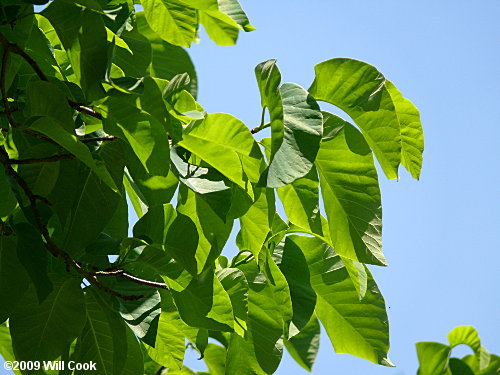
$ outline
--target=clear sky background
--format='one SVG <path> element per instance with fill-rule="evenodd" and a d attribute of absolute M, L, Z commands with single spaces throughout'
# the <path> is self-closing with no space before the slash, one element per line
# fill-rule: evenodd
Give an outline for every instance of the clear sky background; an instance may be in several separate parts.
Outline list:
<path fill-rule="evenodd" d="M 276 57 L 285 82 L 295 82 L 308 88 L 313 79 L 315 64 L 334 57 L 349 57 L 365 61 L 377 67 L 420 109 L 425 135 L 424 164 L 420 182 L 414 181 L 402 170 L 400 182 L 388 181 L 380 174 L 384 214 L 384 252 L 390 265 L 386 268 L 370 267 L 389 307 L 391 346 L 390 357 L 397 367 L 389 368 L 375 365 L 355 357 L 335 353 L 326 334 L 322 333 L 319 353 L 313 374 L 374 375 L 415 375 L 418 365 L 414 343 L 420 341 L 446 341 L 446 333 L 457 325 L 473 325 L 479 332 L 483 345 L 493 353 L 500 354 L 500 295 L 499 215 L 500 129 L 500 58 L 499 1 L 411 1 L 253 0 L 240 0 L 257 31 L 241 35 L 238 44 L 232 47 L 217 47 L 203 32 L 201 44 L 193 46 L 190 51 L 198 72 L 199 84 L 199 101 L 208 112 L 228 112 L 241 119 L 251 128 L 260 122 L 260 100 L 253 70 L 257 63 Z M 286 353 L 277 375 L 298 375 L 307 374 Z M 196 369 L 204 369 L 192 353 L 187 356 L 187 364 Z M 458 347 L 453 353 L 462 356 L 471 351 Z M 228 244 L 227 254 L 233 254 L 232 244 Z"/>

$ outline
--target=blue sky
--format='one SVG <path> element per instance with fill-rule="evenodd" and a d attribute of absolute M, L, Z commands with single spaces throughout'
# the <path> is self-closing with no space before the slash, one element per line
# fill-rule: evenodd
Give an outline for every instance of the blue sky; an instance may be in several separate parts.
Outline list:
<path fill-rule="evenodd" d="M 392 375 L 415 374 L 418 366 L 414 344 L 418 341 L 445 341 L 447 332 L 456 325 L 472 325 L 478 329 L 483 345 L 493 353 L 500 354 L 500 309 L 498 289 L 500 282 L 499 228 L 500 102 L 500 77 L 498 73 L 500 37 L 498 23 L 499 1 L 371 1 L 342 2 L 323 0 L 306 1 L 292 0 L 240 0 L 257 31 L 241 35 L 237 47 L 217 47 L 202 32 L 202 42 L 189 50 L 197 69 L 200 87 L 198 99 L 208 112 L 228 112 L 241 119 L 250 127 L 258 125 L 260 118 L 260 100 L 253 70 L 257 63 L 276 57 L 285 82 L 295 82 L 307 88 L 312 81 L 314 64 L 335 57 L 349 57 L 362 60 L 374 65 L 420 108 L 426 140 L 423 171 L 419 183 L 402 170 L 400 182 L 388 181 L 380 175 L 384 210 L 384 252 L 389 262 L 388 268 L 371 268 L 387 303 L 391 329 L 391 350 L 389 354 L 397 368 L 380 367 L 351 356 L 335 354 L 326 335 L 322 335 L 320 350 L 313 374 L 372 375 Z M 286 355 L 277 373 L 281 375 L 307 374 Z M 195 368 L 204 368 L 190 357 L 187 364 Z M 470 352 L 458 347 L 454 353 L 462 355 Z"/>

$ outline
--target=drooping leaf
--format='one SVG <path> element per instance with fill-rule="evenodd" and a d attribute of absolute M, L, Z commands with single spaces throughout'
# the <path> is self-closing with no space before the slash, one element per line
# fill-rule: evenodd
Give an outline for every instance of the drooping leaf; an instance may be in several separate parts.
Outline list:
<path fill-rule="evenodd" d="M 250 182 L 258 182 L 263 158 L 261 151 L 248 129 L 242 122 L 232 116 L 221 113 L 209 114 L 204 120 L 193 121 L 183 132 L 183 139 L 179 144 L 215 168 L 225 176 L 248 192 Z"/>
<path fill-rule="evenodd" d="M 418 109 L 414 106 L 412 102 L 403 96 L 392 82 L 386 80 L 385 86 L 390 94 L 399 120 L 401 135 L 401 163 L 411 174 L 415 179 L 419 179 L 422 163 L 422 155 L 424 148 L 424 137 Z"/>
<path fill-rule="evenodd" d="M 4 322 L 14 310 L 22 299 L 29 285 L 29 277 L 25 269 L 19 261 L 16 251 L 16 240 L 14 236 L 10 236 L 0 235 L 0 300 L 9 302 L 0 304 L 0 323 Z"/>
<path fill-rule="evenodd" d="M 338 254 L 360 262 L 379 265 L 386 265 L 386 261 L 382 253 L 381 246 L 382 213 L 380 192 L 377 174 L 370 149 L 361 134 L 351 125 L 345 123 L 333 138 L 323 141 L 316 160 L 328 222 L 331 239 Z"/>
<path fill-rule="evenodd" d="M 179 46 L 189 47 L 196 38 L 197 24 L 198 23 L 196 10 L 177 0 L 143 0 L 142 3 L 147 21 L 151 28 L 164 40 L 169 43 Z"/>
<path fill-rule="evenodd" d="M 340 257 L 335 253 L 331 247 L 323 243 L 320 239 L 293 235 L 286 238 L 301 249 L 308 263 L 311 279 L 311 284 L 317 295 L 316 314 L 324 326 L 337 353 L 351 354 L 385 366 L 393 366 L 387 355 L 389 348 L 389 331 L 388 320 L 384 300 L 371 274 L 367 270 L 368 278 L 367 292 L 361 301 L 358 293 Z"/>
<path fill-rule="evenodd" d="M 159 318 L 157 335 L 154 347 L 147 346 L 146 348 L 149 356 L 158 363 L 169 368 L 176 369 L 180 369 L 184 358 L 185 344 L 185 336 L 181 328 L 185 325 L 180 316 L 169 292 L 161 291 L 161 313 Z"/>
<path fill-rule="evenodd" d="M 461 344 L 467 345 L 471 347 L 474 352 L 478 353 L 481 347 L 481 342 L 478 334 L 476 330 L 471 326 L 458 326 L 451 330 L 448 334 L 448 341 L 451 348 Z"/>
<path fill-rule="evenodd" d="M 442 375 L 447 373 L 448 367 L 448 363 L 451 352 L 451 348 L 449 346 L 435 342 L 419 342 L 416 344 L 418 359 L 420 365 L 417 374 L 420 375 Z"/>
<path fill-rule="evenodd" d="M 144 44 L 146 42 L 150 43 L 152 52 L 150 72 L 153 77 L 169 80 L 173 78 L 176 74 L 188 73 L 190 78 L 190 82 L 187 90 L 196 98 L 198 90 L 196 72 L 193 64 L 188 54 L 183 48 L 166 42 L 156 33 L 151 29 L 146 20 L 144 12 L 136 12 L 137 33 L 126 33 L 126 36 L 131 38 L 138 43 Z"/>
<path fill-rule="evenodd" d="M 320 325 L 317 317 L 313 314 L 310 320 L 299 334 L 285 341 L 286 349 L 298 364 L 308 371 L 311 371 L 317 355 L 318 354 L 320 338 Z"/>
<path fill-rule="evenodd" d="M 198 244 L 198 233 L 195 225 L 190 218 L 176 211 L 170 203 L 163 206 L 156 206 L 150 207 L 147 213 L 138 221 L 134 227 L 134 236 L 145 239 L 164 246 L 165 251 L 185 268 L 189 273 L 196 274 L 197 270 L 197 264 L 195 255 Z"/>
<path fill-rule="evenodd" d="M 240 270 L 233 268 L 226 268 L 217 271 L 216 274 L 224 289 L 229 296 L 234 314 L 234 329 L 236 333 L 243 337 L 247 328 L 248 312 L 248 308 L 247 304 L 248 300 L 248 283 L 244 275 Z"/>
<path fill-rule="evenodd" d="M 239 246 L 242 250 L 246 249 L 251 251 L 257 259 L 263 245 L 271 228 L 276 210 L 275 205 L 275 197 L 273 189 L 265 188 L 257 188 L 255 192 L 255 201 L 244 215 L 240 217 L 240 226 L 241 228 L 238 237 Z"/>
<path fill-rule="evenodd" d="M 233 224 L 233 220 L 229 220 L 224 221 L 202 197 L 202 195 L 194 193 L 184 185 L 179 188 L 178 205 L 178 211 L 194 220 L 199 236 L 198 246 L 196 250 L 196 259 L 198 266 L 198 274 L 207 268 L 211 268 L 213 263 L 220 254 L 230 235 Z M 222 202 L 222 204 L 229 206 L 230 202 Z"/>
<path fill-rule="evenodd" d="M 59 277 L 53 281 L 54 288 L 47 298 L 40 304 L 33 287 L 26 293 L 22 303 L 11 316 L 9 321 L 14 350 L 18 360 L 32 360 L 47 361 L 56 360 L 81 332 L 85 321 L 85 310 L 83 294 L 79 279 Z"/>
<path fill-rule="evenodd" d="M 290 328 L 290 336 L 294 336 L 300 332 L 308 323 L 313 315 L 316 304 L 316 294 L 313 289 L 310 282 L 310 275 L 306 259 L 295 243 L 289 239 L 284 240 L 274 249 L 273 258 L 288 282 L 293 310 L 292 324 Z"/>
<path fill-rule="evenodd" d="M 64 47 L 67 52 L 77 79 L 81 86 L 89 101 L 101 98 L 105 94 L 100 81 L 105 77 L 107 62 L 107 35 L 103 21 L 99 14 L 93 11 L 62 0 L 55 0 L 49 4 L 49 6 L 42 11 L 42 15 L 49 19 Z M 100 9 L 99 3 L 88 2 L 97 9 Z"/>
<path fill-rule="evenodd" d="M 257 360 L 253 343 L 251 336 L 244 338 L 241 337 L 235 333 L 232 333 L 230 338 L 226 361 L 226 374 L 257 375 L 265 375 L 270 373 L 262 369 Z"/>
<path fill-rule="evenodd" d="M 212 270 L 208 269 L 194 279 L 186 289 L 181 292 L 172 292 L 176 304 L 178 308 L 181 318 L 190 326 L 215 330 L 228 331 L 232 331 L 234 318 L 231 304 L 231 300 Z"/>
<path fill-rule="evenodd" d="M 317 100 L 325 101 L 337 106 L 346 112 L 361 129 L 367 142 L 375 154 L 382 168 L 389 179 L 398 178 L 398 166 L 401 161 L 401 135 L 399 121 L 393 100 L 385 85 L 386 79 L 377 69 L 370 65 L 360 61 L 346 58 L 335 58 L 315 65 L 315 79 L 309 90 L 310 94 Z"/>

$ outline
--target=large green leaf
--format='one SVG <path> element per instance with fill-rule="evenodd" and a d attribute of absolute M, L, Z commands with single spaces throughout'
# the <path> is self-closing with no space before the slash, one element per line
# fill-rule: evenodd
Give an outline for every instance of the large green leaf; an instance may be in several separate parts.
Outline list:
<path fill-rule="evenodd" d="M 63 127 L 56 123 L 49 117 L 44 116 L 38 119 L 30 125 L 30 129 L 37 131 L 47 136 L 56 142 L 62 147 L 74 155 L 96 173 L 97 176 L 113 190 L 117 191 L 116 185 L 105 166 L 101 161 L 93 159 L 92 155 L 86 145 L 79 141 L 73 132 L 67 132 Z"/>
<path fill-rule="evenodd" d="M 387 356 L 389 348 L 389 331 L 388 320 L 384 300 L 374 280 L 368 270 L 368 281 L 367 290 L 364 298 L 360 300 L 358 293 L 341 259 L 331 248 L 319 239 L 312 237 L 293 236 L 288 236 L 287 241 L 292 241 L 303 252 L 309 267 L 312 286 L 317 295 L 316 314 L 324 326 L 337 353 L 351 354 L 368 360 L 374 363 L 389 366 L 393 366 Z"/>
<path fill-rule="evenodd" d="M 161 312 L 158 324 L 157 336 L 154 347 L 147 346 L 146 348 L 149 356 L 158 363 L 169 368 L 176 369 L 180 369 L 184 358 L 185 344 L 185 336 L 181 328 L 186 324 L 182 320 L 173 301 L 172 297 L 168 291 L 161 291 Z"/>
<path fill-rule="evenodd" d="M 336 58 L 321 63 L 315 66 L 315 79 L 309 91 L 316 100 L 326 101 L 339 107 L 349 115 L 361 129 L 366 140 L 376 156 L 382 168 L 389 179 L 398 178 L 398 169 L 401 159 L 401 135 L 398 117 L 394 102 L 385 84 L 386 78 L 374 67 L 361 61 L 344 58 Z"/>
<path fill-rule="evenodd" d="M 263 245 L 267 237 L 272 225 L 276 210 L 275 205 L 275 197 L 273 189 L 265 188 L 257 188 L 255 192 L 255 201 L 245 214 L 240 217 L 240 231 L 238 235 L 238 246 L 243 250 L 250 250 L 257 259 Z"/>
<path fill-rule="evenodd" d="M 314 165 L 307 175 L 294 181 L 294 182 L 277 189 L 277 192 L 289 221 L 294 224 L 311 232 L 321 235 L 323 234 L 322 230 L 321 217 L 319 205 L 319 181 L 317 169 Z"/>
<path fill-rule="evenodd" d="M 182 141 L 178 143 L 186 149 L 197 155 L 243 189 L 248 191 L 250 182 L 258 182 L 263 161 L 263 157 L 259 147 L 246 126 L 240 121 L 231 115 L 219 113 L 209 115 L 203 120 L 193 121 L 184 131 Z"/>
<path fill-rule="evenodd" d="M 259 364 L 256 357 L 251 336 L 244 339 L 235 333 L 232 333 L 229 343 L 226 360 L 226 375 L 234 374 L 249 375 L 265 375 L 270 373 L 270 372 L 263 370 Z"/>
<path fill-rule="evenodd" d="M 4 322 L 14 310 L 22 299 L 29 285 L 29 278 L 27 273 L 18 259 L 16 251 L 16 238 L 13 236 L 6 236 L 0 235 L 0 300 L 9 302 L 0 304 L 0 323 Z M 37 267 L 42 267 L 38 263 Z"/>
<path fill-rule="evenodd" d="M 58 277 L 54 282 L 54 287 L 52 292 L 40 305 L 33 287 L 26 293 L 22 303 L 9 319 L 13 345 L 17 360 L 54 360 L 61 355 L 68 346 L 72 343 L 82 330 L 85 322 L 85 310 L 83 294 L 80 284 L 80 280 L 72 278 L 65 279 Z"/>
<path fill-rule="evenodd" d="M 129 143 L 136 156 L 143 165 L 147 172 L 152 175 L 167 176 L 169 169 L 169 163 L 165 161 L 169 154 L 169 149 L 168 136 L 163 125 L 153 116 L 140 110 L 138 101 L 135 96 L 116 92 L 105 101 L 101 106 L 106 112 L 106 120 L 104 123 L 106 132 L 121 138 L 125 141 Z"/>
<path fill-rule="evenodd" d="M 194 222 L 198 231 L 199 239 L 198 246 L 196 252 L 196 258 L 198 266 L 198 273 L 201 273 L 204 269 L 211 268 L 214 262 L 220 254 L 230 235 L 234 221 L 229 219 L 224 221 L 216 211 L 203 199 L 203 195 L 195 193 L 184 185 L 179 188 L 178 205 L 178 211 L 191 218 Z M 222 202 L 223 205 L 229 205 L 231 202 Z"/>
<path fill-rule="evenodd" d="M 438 375 L 449 374 L 448 363 L 451 352 L 451 348 L 449 346 L 435 342 L 418 342 L 416 346 L 418 358 L 420 364 L 417 375 Z"/>
<path fill-rule="evenodd" d="M 370 149 L 363 137 L 352 125 L 344 123 L 333 138 L 323 141 L 315 163 L 319 173 L 325 208 L 327 215 L 331 239 L 335 249 L 338 254 L 360 262 L 379 265 L 387 265 L 381 249 L 382 213 L 380 192 L 377 174 Z"/>
<path fill-rule="evenodd" d="M 168 80 L 172 79 L 176 74 L 188 73 L 190 78 L 190 82 L 188 86 L 188 90 L 195 98 L 197 95 L 197 75 L 193 64 L 187 52 L 183 48 L 168 43 L 161 39 L 160 36 L 151 29 L 147 22 L 143 12 L 136 12 L 137 32 L 125 33 L 124 39 L 130 44 L 127 38 L 133 39 L 135 44 L 143 45 L 144 50 L 149 44 L 152 52 L 150 71 L 152 76 Z"/>
<path fill-rule="evenodd" d="M 176 211 L 170 203 L 163 206 L 158 206 L 150 207 L 147 213 L 138 221 L 134 227 L 134 236 L 145 239 L 164 246 L 166 252 L 179 262 L 191 273 L 195 274 L 197 269 L 195 255 L 196 249 L 198 245 L 198 235 L 196 227 L 192 220 L 188 217 Z"/>
<path fill-rule="evenodd" d="M 234 318 L 230 299 L 217 277 L 215 277 L 212 270 L 208 269 L 194 279 L 186 289 L 181 292 L 172 292 L 174 299 L 179 311 L 181 318 L 190 326 L 215 330 L 232 331 Z"/>
<path fill-rule="evenodd" d="M 274 249 L 273 258 L 288 282 L 293 310 L 292 324 L 290 328 L 290 336 L 293 336 L 300 332 L 308 323 L 313 315 L 316 304 L 316 294 L 313 289 L 310 282 L 310 275 L 307 262 L 300 248 L 291 240 L 288 238 Z"/>
<path fill-rule="evenodd" d="M 307 324 L 301 331 L 299 334 L 285 341 L 286 348 L 290 354 L 298 364 L 308 371 L 311 371 L 319 349 L 320 337 L 320 325 L 318 319 L 315 315 L 312 315 L 310 320 Z"/>
<path fill-rule="evenodd" d="M 16 360 L 13 350 L 12 345 L 10 332 L 8 327 L 1 325 L 0 328 L 0 354 L 5 361 L 11 361 L 11 362 Z M 17 375 L 21 375 L 21 372 L 18 370 L 11 370 Z"/>
<path fill-rule="evenodd" d="M 271 258 L 267 256 L 265 268 L 267 272 L 260 271 L 255 260 L 238 266 L 245 274 L 249 284 L 248 305 L 248 334 L 253 345 L 254 355 L 262 369 L 267 373 L 273 373 L 277 368 L 282 358 L 282 335 L 286 334 L 293 314 L 290 292 L 286 279 Z"/>
<path fill-rule="evenodd" d="M 13 226 L 17 236 L 17 258 L 24 268 L 27 274 L 31 280 L 36 292 L 38 300 L 41 304 L 53 291 L 53 284 L 48 275 L 48 271 L 49 253 L 45 247 L 41 236 L 38 230 L 29 223 L 22 222 Z"/>
<path fill-rule="evenodd" d="M 73 111 L 68 104 L 66 94 L 54 83 L 42 81 L 30 81 L 27 88 L 29 112 L 30 116 L 49 116 L 53 121 L 57 121 L 60 126 L 68 132 L 73 133 L 75 126 L 73 119 Z"/>
<path fill-rule="evenodd" d="M 215 272 L 221 284 L 229 296 L 233 310 L 235 323 L 234 325 L 234 329 L 236 333 L 243 337 L 247 328 L 248 312 L 248 308 L 247 304 L 248 300 L 248 283 L 243 272 L 234 268 L 225 268 Z"/>
<path fill-rule="evenodd" d="M 75 254 L 83 249 L 101 233 L 113 217 L 118 207 L 120 200 L 120 196 L 103 183 L 94 173 L 73 161 L 66 161 L 61 164 L 61 169 L 57 183 L 48 199 L 54 203 L 54 208 L 58 215 L 64 231 L 61 235 L 64 249 L 68 252 Z M 115 141 L 107 143 L 100 148 L 99 155 L 103 161 L 100 162 L 116 185 L 121 184 L 124 163 L 122 151 L 119 143 Z M 92 216 L 92 220 L 87 219 Z"/>
<path fill-rule="evenodd" d="M 142 0 L 142 4 L 144 8 L 144 13 L 151 28 L 164 40 L 175 45 L 189 47 L 194 40 L 195 42 L 198 21 L 195 9 L 188 6 L 177 0 Z"/>
<path fill-rule="evenodd" d="M 107 63 L 107 36 L 104 24 L 100 15 L 93 11 L 62 0 L 55 0 L 49 4 L 49 6 L 43 10 L 41 14 L 49 19 L 64 47 L 68 54 L 74 72 L 80 85 L 87 97 L 89 101 L 102 97 L 104 93 L 101 82 L 105 75 Z M 88 3 L 99 9 L 99 3 L 90 1 Z"/>
<path fill-rule="evenodd" d="M 413 103 L 402 95 L 392 82 L 386 80 L 385 85 L 392 98 L 399 121 L 401 134 L 401 163 L 411 174 L 415 179 L 419 179 L 422 163 L 422 155 L 424 148 L 424 137 L 418 109 L 413 104 Z"/>

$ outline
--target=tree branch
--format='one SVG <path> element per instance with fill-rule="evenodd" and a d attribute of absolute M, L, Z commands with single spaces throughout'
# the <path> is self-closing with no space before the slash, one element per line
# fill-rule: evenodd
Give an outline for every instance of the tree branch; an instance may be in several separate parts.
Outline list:
<path fill-rule="evenodd" d="M 116 139 L 116 137 L 114 136 L 110 136 L 108 137 L 102 137 L 86 138 L 80 139 L 80 142 L 85 143 L 103 141 L 112 141 Z"/>
<path fill-rule="evenodd" d="M 44 244 L 48 251 L 55 257 L 59 257 L 63 259 L 69 271 L 70 267 L 74 269 L 92 284 L 98 288 L 111 295 L 127 300 L 136 300 L 144 297 L 144 295 L 125 295 L 115 291 L 104 285 L 97 278 L 98 275 L 115 274 L 125 278 L 133 282 L 158 288 L 169 289 L 165 284 L 144 280 L 129 274 L 122 270 L 98 272 L 90 272 L 83 268 L 79 262 L 74 259 L 66 252 L 58 247 L 51 237 L 46 226 L 43 221 L 41 213 L 37 205 L 37 201 L 40 200 L 50 204 L 46 198 L 34 194 L 31 190 L 26 182 L 12 167 L 12 161 L 6 151 L 0 147 L 0 162 L 4 167 L 8 175 L 13 178 L 26 195 L 30 203 L 30 207 L 34 216 L 36 224 L 45 242 Z"/>
<path fill-rule="evenodd" d="M 10 43 L 0 32 L 0 43 L 4 45 L 5 52 L 9 51 L 18 55 L 22 57 L 31 67 L 35 72 L 40 79 L 44 81 L 48 81 L 47 77 L 33 58 L 27 54 L 24 50 L 14 43 Z M 75 102 L 69 99 L 68 100 L 68 104 L 73 108 L 78 111 L 86 114 L 96 118 L 102 120 L 102 115 L 91 108 Z M 3 64 L 2 67 L 3 70 Z"/>

